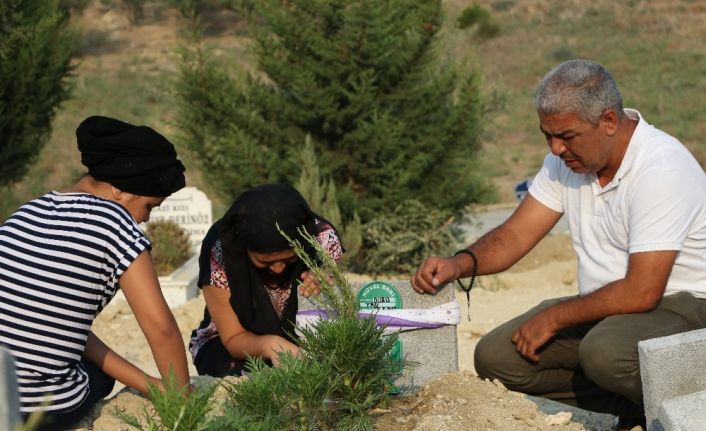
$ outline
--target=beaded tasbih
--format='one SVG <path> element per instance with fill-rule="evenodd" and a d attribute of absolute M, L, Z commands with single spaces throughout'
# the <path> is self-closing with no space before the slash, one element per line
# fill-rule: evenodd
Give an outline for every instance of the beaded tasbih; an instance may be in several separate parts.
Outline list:
<path fill-rule="evenodd" d="M 478 263 L 476 255 L 472 251 L 468 249 L 462 249 L 453 254 L 455 256 L 461 254 L 467 254 L 472 257 L 473 262 L 473 266 L 470 277 L 470 280 L 467 286 L 464 286 L 460 279 L 456 280 L 458 284 L 461 288 L 466 294 L 467 300 L 467 317 L 469 322 L 471 321 L 470 314 L 470 292 L 473 287 L 475 280 L 477 272 Z"/>

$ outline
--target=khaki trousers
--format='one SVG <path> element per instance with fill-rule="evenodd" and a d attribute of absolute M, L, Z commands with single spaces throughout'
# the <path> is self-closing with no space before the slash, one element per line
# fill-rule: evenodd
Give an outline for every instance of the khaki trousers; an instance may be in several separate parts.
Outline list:
<path fill-rule="evenodd" d="M 527 361 L 517 353 L 510 337 L 515 330 L 541 310 L 571 298 L 567 297 L 547 300 L 525 313 L 497 327 L 480 340 L 475 351 L 475 369 L 481 378 L 497 379 L 511 390 L 551 399 L 592 411 L 612 414 L 630 418 L 644 417 L 644 413 L 637 343 L 642 340 L 670 335 L 706 327 L 706 299 L 698 299 L 688 293 L 683 292 L 664 297 L 656 309 L 646 313 L 630 314 L 611 316 L 600 321 L 564 329 L 555 335 L 539 352 L 539 363 Z"/>

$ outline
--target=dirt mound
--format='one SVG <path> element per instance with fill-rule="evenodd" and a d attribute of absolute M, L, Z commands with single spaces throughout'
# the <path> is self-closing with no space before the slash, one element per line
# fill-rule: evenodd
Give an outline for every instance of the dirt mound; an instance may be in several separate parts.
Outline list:
<path fill-rule="evenodd" d="M 427 385 L 415 395 L 393 400 L 388 409 L 378 409 L 374 412 L 376 416 L 376 430 L 390 431 L 402 429 L 418 431 L 457 430 L 570 430 L 576 431 L 585 429 L 580 423 L 571 423 L 572 413 L 562 412 L 550 416 L 539 411 L 537 405 L 522 395 L 508 390 L 500 382 L 483 380 L 468 372 L 460 372 L 447 374 Z"/>

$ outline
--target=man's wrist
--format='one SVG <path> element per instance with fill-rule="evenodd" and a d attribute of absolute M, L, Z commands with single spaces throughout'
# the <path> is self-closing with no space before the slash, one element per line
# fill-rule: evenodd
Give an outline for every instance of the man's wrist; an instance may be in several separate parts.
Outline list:
<path fill-rule="evenodd" d="M 478 261 L 476 256 L 474 252 L 467 248 L 456 251 L 453 255 L 453 259 L 460 264 L 459 266 L 461 271 L 460 272 L 459 278 L 471 276 L 475 276 L 477 272 Z"/>

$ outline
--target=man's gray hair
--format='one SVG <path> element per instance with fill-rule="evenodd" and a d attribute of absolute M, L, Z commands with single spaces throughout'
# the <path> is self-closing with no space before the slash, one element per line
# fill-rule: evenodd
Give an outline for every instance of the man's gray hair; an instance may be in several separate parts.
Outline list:
<path fill-rule="evenodd" d="M 609 109 L 614 110 L 621 118 L 623 114 L 622 98 L 614 78 L 603 66 L 587 60 L 577 59 L 564 62 L 553 68 L 542 80 L 538 86 L 534 98 L 534 105 L 537 112 L 547 115 L 570 112 L 577 114 L 583 119 L 593 125 L 597 125 L 603 113 Z"/>

